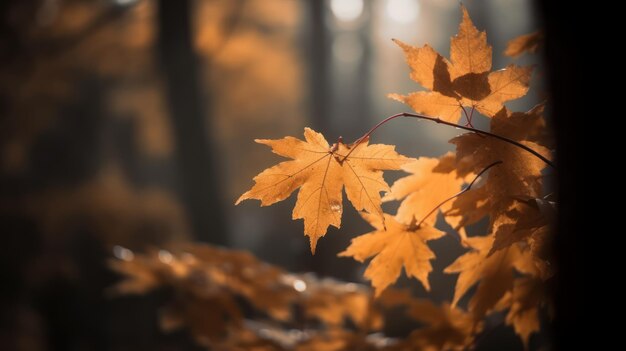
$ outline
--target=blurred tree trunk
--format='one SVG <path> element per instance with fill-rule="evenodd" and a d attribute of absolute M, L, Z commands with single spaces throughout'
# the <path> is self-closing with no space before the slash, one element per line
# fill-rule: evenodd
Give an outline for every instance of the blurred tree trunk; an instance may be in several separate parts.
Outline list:
<path fill-rule="evenodd" d="M 331 85 L 329 81 L 330 55 L 330 47 L 328 31 L 326 27 L 326 1 L 307 1 L 309 8 L 309 45 L 307 49 L 307 55 L 309 59 L 309 101 L 311 125 L 315 130 L 326 133 L 330 126 L 330 107 Z"/>
<path fill-rule="evenodd" d="M 356 118 L 357 125 L 364 126 L 357 131 L 358 137 L 366 130 L 368 125 L 373 125 L 378 122 L 380 117 L 376 116 L 372 116 L 373 107 L 371 101 L 371 89 L 372 41 L 375 36 L 372 30 L 372 26 L 373 6 L 372 2 L 364 2 L 364 14 L 361 16 L 366 16 L 367 20 L 362 24 L 358 31 L 358 36 L 362 51 L 358 65 L 358 70 L 355 96 L 354 105 L 355 109 L 354 113 Z"/>
<path fill-rule="evenodd" d="M 171 121 L 176 142 L 175 153 L 179 167 L 182 195 L 192 226 L 194 237 L 200 240 L 218 244 L 225 244 L 227 239 L 225 224 L 221 203 L 222 197 L 219 190 L 219 178 L 210 138 L 211 134 L 209 111 L 210 102 L 206 100 L 207 94 L 202 93 L 199 77 L 200 70 L 192 42 L 192 12 L 193 2 L 189 0 L 159 0 L 158 5 L 158 52 L 162 70 L 164 74 Z"/>

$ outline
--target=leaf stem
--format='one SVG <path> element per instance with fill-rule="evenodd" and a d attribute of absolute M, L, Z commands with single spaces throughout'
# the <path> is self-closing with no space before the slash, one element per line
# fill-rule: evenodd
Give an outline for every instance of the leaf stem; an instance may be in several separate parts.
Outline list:
<path fill-rule="evenodd" d="M 342 162 L 351 154 L 353 150 L 367 138 L 377 129 L 384 124 L 396 118 L 403 117 L 417 118 L 431 121 L 453 127 L 477 133 L 478 134 L 491 137 L 513 145 L 530 153 L 541 160 L 552 168 L 556 168 L 554 163 L 533 149 L 521 143 L 506 137 L 493 133 L 485 131 L 469 126 L 465 126 L 445 121 L 437 117 L 432 117 L 424 115 L 404 112 L 387 117 L 370 129 L 368 132 L 354 142 L 353 146 L 347 154 L 343 157 Z"/>
<path fill-rule="evenodd" d="M 386 118 L 378 123 L 362 136 L 355 141 L 347 154 L 342 158 L 341 162 L 345 161 L 345 160 L 353 151 L 355 149 L 377 129 L 384 124 L 396 118 L 401 117 L 405 117 L 405 113 L 399 113 L 394 115 L 393 115 Z"/>
<path fill-rule="evenodd" d="M 470 190 L 474 184 L 480 177 L 484 173 L 491 168 L 495 166 L 503 163 L 503 161 L 499 160 L 490 164 L 480 171 L 468 185 L 463 189 L 457 193 L 449 197 L 441 202 L 436 206 L 427 214 L 420 220 L 416 227 L 419 228 L 424 221 L 446 203 L 457 197 Z"/>

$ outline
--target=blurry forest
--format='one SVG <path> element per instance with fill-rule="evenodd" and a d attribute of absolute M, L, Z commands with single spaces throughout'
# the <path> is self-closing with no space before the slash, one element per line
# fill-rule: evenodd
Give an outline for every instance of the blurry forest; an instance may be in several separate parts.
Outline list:
<path fill-rule="evenodd" d="M 272 207 L 260 209 L 256 204 L 232 205 L 255 173 L 277 159 L 252 140 L 301 134 L 303 126 L 312 126 L 332 138 L 354 139 L 382 118 L 407 108 L 386 98 L 386 93 L 412 91 L 403 57 L 389 39 L 429 44 L 445 53 L 459 17 L 457 0 L 298 1 L 294 0 L 4 0 L 0 4 L 0 210 L 3 245 L 0 257 L 0 349 L 12 350 L 201 350 L 186 330 L 164 334 L 158 324 L 158 309 L 169 297 L 167 290 L 145 295 L 112 298 L 106 291 L 120 279 L 106 264 L 111 257 L 122 258 L 130 252 L 177 250 L 194 241 L 249 251 L 263 260 L 293 272 L 313 272 L 320 276 L 362 282 L 363 265 L 335 256 L 355 234 L 370 230 L 354 213 L 347 213 L 341 231 L 320 241 L 316 256 L 311 256 L 299 222 L 289 220 L 294 198 Z M 511 0 L 465 1 L 476 23 L 487 31 L 495 52 L 502 53 L 507 40 L 537 28 L 530 3 Z M 446 142 L 456 131 L 400 120 L 377 133 L 376 141 L 396 144 L 403 154 L 439 155 L 451 148 Z M 450 301 L 454 279 L 440 271 L 464 250 L 449 237 L 434 244 L 434 250 L 446 248 L 434 263 L 432 301 Z M 499 340 L 516 340 L 514 333 L 502 326 L 481 349 L 497 349 Z M 544 97 L 531 96 L 513 105 L 524 111 Z M 399 285 L 425 297 L 424 289 L 405 278 Z M 533 58 L 524 57 L 517 62 L 532 63 Z M 540 76 L 534 90 L 542 92 Z"/>

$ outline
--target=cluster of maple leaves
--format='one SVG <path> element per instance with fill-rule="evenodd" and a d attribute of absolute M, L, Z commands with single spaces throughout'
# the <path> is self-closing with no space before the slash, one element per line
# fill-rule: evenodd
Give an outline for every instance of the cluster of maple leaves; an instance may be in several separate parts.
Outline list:
<path fill-rule="evenodd" d="M 342 189 L 352 205 L 376 230 L 354 238 L 347 249 L 339 254 L 362 262 L 372 258 L 364 274 L 372 283 L 378 297 L 397 280 L 402 270 L 429 289 L 430 260 L 436 257 L 426 242 L 447 235 L 435 227 L 436 216 L 430 216 L 434 209 L 440 209 L 445 221 L 457 230 L 468 251 L 445 269 L 445 273 L 458 274 L 452 306 L 456 306 L 472 287 L 478 285 L 466 306 L 477 327 L 490 312 L 508 309 L 506 320 L 527 345 L 531 333 L 539 330 L 538 309 L 544 300 L 541 293 L 542 281 L 552 275 L 545 247 L 549 239 L 549 214 L 555 205 L 544 197 L 542 182 L 550 155 L 550 142 L 543 117 L 544 105 L 539 105 L 526 112 L 511 112 L 502 104 L 527 94 L 532 68 L 510 65 L 503 69 L 492 71 L 492 47 L 487 43 L 486 34 L 474 26 L 466 9 L 462 6 L 463 18 L 457 35 L 451 39 L 450 61 L 428 46 L 416 47 L 394 40 L 403 50 L 411 70 L 411 78 L 426 89 L 406 95 L 390 94 L 391 98 L 407 104 L 417 113 L 450 123 L 461 123 L 472 128 L 472 119 L 477 111 L 490 119 L 490 132 L 504 138 L 496 138 L 480 133 L 470 132 L 451 139 L 457 150 L 437 158 L 410 158 L 396 153 L 394 146 L 368 143 L 368 137 L 351 144 L 338 143 L 330 145 L 322 135 L 308 128 L 304 132 L 305 140 L 289 137 L 277 140 L 255 140 L 270 147 L 274 153 L 291 159 L 264 170 L 254 178 L 255 185 L 237 200 L 258 199 L 263 207 L 284 200 L 299 188 L 292 219 L 304 219 L 304 233 L 309 237 L 313 254 L 319 238 L 325 235 L 329 226 L 340 227 L 343 208 Z M 534 33 L 511 41 L 506 53 L 513 56 L 536 49 L 541 34 Z M 465 227 L 485 219 L 489 221 L 487 235 L 467 237 Z M 411 174 L 389 187 L 383 177 L 383 170 L 402 170 Z M 489 167 L 485 181 L 450 201 L 446 201 Z M 401 200 L 396 215 L 382 213 L 382 201 Z"/>
<path fill-rule="evenodd" d="M 549 171 L 551 142 L 543 116 L 543 103 L 526 112 L 511 112 L 502 104 L 527 94 L 532 68 L 513 65 L 492 72 L 492 50 L 485 33 L 476 29 L 464 7 L 458 34 L 451 39 L 450 61 L 428 46 L 414 47 L 397 40 L 411 69 L 411 78 L 427 89 L 405 95 L 391 94 L 392 98 L 407 104 L 419 115 L 471 128 L 475 112 L 490 119 L 490 134 L 470 132 L 451 139 L 457 150 L 436 158 L 408 158 L 396 152 L 394 146 L 370 143 L 366 136 L 349 145 L 340 140 L 332 145 L 319 133 L 305 127 L 304 140 L 291 137 L 275 140 L 255 140 L 270 147 L 274 153 L 290 159 L 267 169 L 254 177 L 255 185 L 237 200 L 258 199 L 263 207 L 284 200 L 298 189 L 292 219 L 302 219 L 313 253 L 330 226 L 340 228 L 343 209 L 343 189 L 352 205 L 375 230 L 356 237 L 340 255 L 363 262 L 371 258 L 363 276 L 372 282 L 373 292 L 361 285 L 286 273 L 245 253 L 204 246 L 191 246 L 178 256 L 159 250 L 111 262 L 114 268 L 129 278 L 114 288 L 117 293 L 143 293 L 162 286 L 174 287 L 177 296 L 161 315 L 161 324 L 167 331 L 186 324 L 198 342 L 220 350 L 464 350 L 471 346 L 483 330 L 484 318 L 493 313 L 505 312 L 505 324 L 512 326 L 527 347 L 531 334 L 540 330 L 540 310 L 547 302 L 543 292 L 544 282 L 553 275 L 549 252 L 549 224 L 556 205 L 544 193 L 543 179 Z M 436 257 L 427 242 L 446 235 L 457 235 L 467 251 L 446 268 L 445 273 L 458 274 L 452 303 L 439 306 L 390 287 L 404 271 L 429 290 L 430 261 Z M 400 305 L 407 315 L 423 324 L 404 339 L 381 338 L 384 311 Z M 536 51 L 542 34 L 534 33 L 510 41 L 506 53 L 509 57 Z M 389 186 L 383 177 L 383 170 L 401 170 L 410 174 Z M 480 235 L 467 235 L 468 226 L 487 221 L 487 231 Z M 384 213 L 380 205 L 387 201 L 400 201 L 396 215 Z M 437 212 L 457 233 L 446 233 L 436 228 Z"/>
<path fill-rule="evenodd" d="M 164 332 L 186 327 L 198 343 L 213 350 L 302 351 L 379 350 L 391 351 L 414 350 L 416 346 L 424 350 L 460 349 L 470 344 L 476 327 L 472 315 L 446 304 L 438 306 L 428 300 L 413 298 L 408 292 L 389 289 L 375 300 L 370 288 L 358 284 L 341 282 L 331 279 L 319 279 L 311 274 L 290 274 L 275 266 L 260 261 L 247 252 L 227 250 L 207 245 L 196 244 L 188 246 L 176 253 L 164 250 L 155 250 L 139 255 L 121 247 L 119 258 L 110 262 L 111 268 L 127 277 L 111 289 L 110 294 L 144 294 L 157 289 L 169 289 L 174 291 L 174 297 L 161 310 L 159 323 Z M 422 326 L 405 339 L 389 338 L 380 333 L 385 324 L 385 312 L 401 306 L 408 323 L 420 322 Z"/>

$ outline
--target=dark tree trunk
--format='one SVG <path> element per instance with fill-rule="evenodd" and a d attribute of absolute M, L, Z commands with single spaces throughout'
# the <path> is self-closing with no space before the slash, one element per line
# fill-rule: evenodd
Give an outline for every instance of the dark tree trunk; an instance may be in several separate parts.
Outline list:
<path fill-rule="evenodd" d="M 199 78 L 199 67 L 192 43 L 192 0 L 160 0 L 158 7 L 158 44 L 159 56 L 165 78 L 169 108 L 176 144 L 176 155 L 180 171 L 182 195 L 191 221 L 193 233 L 198 240 L 219 244 L 226 244 L 225 223 L 221 206 L 222 197 L 219 191 L 219 178 L 212 152 L 210 125 L 206 107 L 211 105 L 206 100 L 206 94 L 202 94 Z"/>
<path fill-rule="evenodd" d="M 578 323 L 579 306 L 578 291 L 583 284 L 577 264 L 576 253 L 581 243 L 581 236 L 577 227 L 580 221 L 575 221 L 577 208 L 577 196 L 582 186 L 574 180 L 578 154 L 574 126 L 585 118 L 581 112 L 596 110 L 586 107 L 591 99 L 582 98 L 580 92 L 589 85 L 583 85 L 580 74 L 586 71 L 580 61 L 578 28 L 582 28 L 579 19 L 585 16 L 568 12 L 582 7 L 568 7 L 567 15 L 564 15 L 564 4 L 548 0 L 539 0 L 538 4 L 543 16 L 546 41 L 546 54 L 549 84 L 553 109 L 552 113 L 557 145 L 557 172 L 559 213 L 554 248 L 558 270 L 555 283 L 554 296 L 556 310 L 554 326 L 555 330 L 555 348 L 559 350 L 572 349 L 565 344 L 580 339 L 575 329 Z"/>

